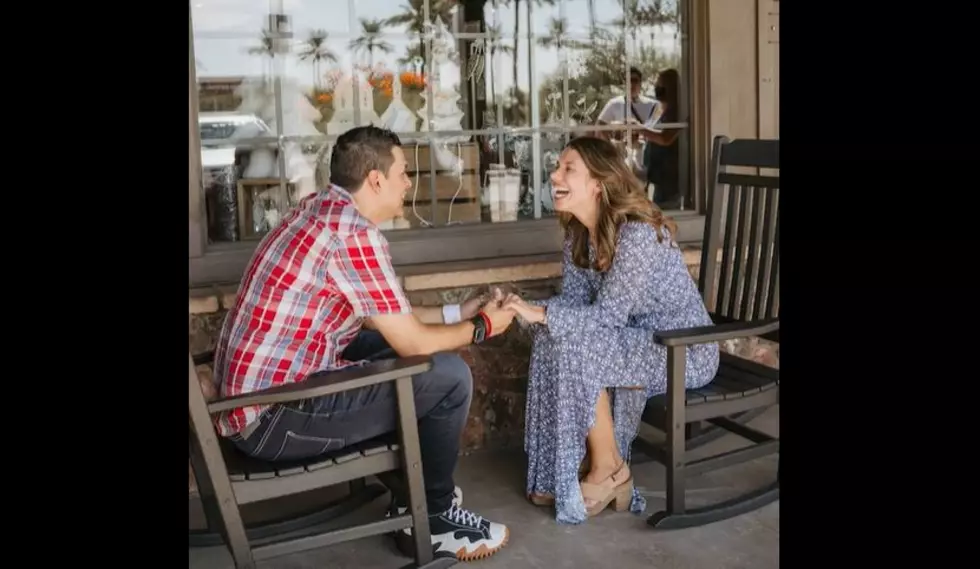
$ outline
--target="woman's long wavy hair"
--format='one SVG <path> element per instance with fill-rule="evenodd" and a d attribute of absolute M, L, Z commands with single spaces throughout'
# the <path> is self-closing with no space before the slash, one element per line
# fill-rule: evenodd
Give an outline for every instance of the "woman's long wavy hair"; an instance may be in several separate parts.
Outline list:
<path fill-rule="evenodd" d="M 627 165 L 621 153 L 615 145 L 604 139 L 586 136 L 573 139 L 565 148 L 577 151 L 591 175 L 600 184 L 599 212 L 595 238 L 595 263 L 591 267 L 589 260 L 589 233 L 585 226 L 569 213 L 562 212 L 559 216 L 561 226 L 572 241 L 572 258 L 575 265 L 582 268 L 591 268 L 604 273 L 612 266 L 620 226 L 625 222 L 638 221 L 650 224 L 654 228 L 661 244 L 665 236 L 663 228 L 668 229 L 670 242 L 675 245 L 676 223 L 662 212 L 647 196 L 644 186 Z"/>

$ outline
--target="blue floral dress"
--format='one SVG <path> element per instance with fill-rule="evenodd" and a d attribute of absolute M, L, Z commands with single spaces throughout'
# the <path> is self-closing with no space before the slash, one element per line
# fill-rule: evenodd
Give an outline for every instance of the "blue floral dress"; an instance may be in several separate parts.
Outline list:
<path fill-rule="evenodd" d="M 561 294 L 534 304 L 547 305 L 547 326 L 534 326 L 526 408 L 525 449 L 528 456 L 527 492 L 554 495 L 557 522 L 577 525 L 587 519 L 577 471 L 584 457 L 587 434 L 594 422 L 596 402 L 601 388 L 632 387 L 634 389 L 610 389 L 616 437 L 622 456 L 629 461 L 631 445 L 637 434 L 640 420 L 647 398 L 666 392 L 666 349 L 653 341 L 654 332 L 707 325 L 712 323 L 680 250 L 664 227 L 664 243 L 658 243 L 654 227 L 637 221 L 621 225 L 612 266 L 605 274 L 573 265 L 570 239 L 565 242 Z M 705 344 L 688 348 L 685 384 L 690 390 L 707 384 L 715 377 L 719 360 L 718 344 Z M 635 489 L 630 510 L 642 514 L 646 500 Z"/>

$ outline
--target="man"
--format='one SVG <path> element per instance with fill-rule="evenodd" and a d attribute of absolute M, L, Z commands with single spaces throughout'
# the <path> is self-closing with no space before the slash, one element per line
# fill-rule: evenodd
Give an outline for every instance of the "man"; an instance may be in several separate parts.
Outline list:
<path fill-rule="evenodd" d="M 377 226 L 399 214 L 411 183 L 406 173 L 406 160 L 397 135 L 375 126 L 354 128 L 339 137 L 331 155 L 330 187 L 303 199 L 260 243 L 243 277 L 238 298 L 228 314 L 219 338 L 215 359 L 215 376 L 223 396 L 231 396 L 304 380 L 313 375 L 335 371 L 362 360 L 432 354 L 434 368 L 413 378 L 432 542 L 436 552 L 450 552 L 462 561 L 496 553 L 508 540 L 508 528 L 462 509 L 460 496 L 455 501 L 453 476 L 472 393 L 472 378 L 469 368 L 452 350 L 504 332 L 515 316 L 492 301 L 481 309 L 478 300 L 441 309 L 411 307 L 395 277 L 386 239 Z M 248 455 L 268 461 L 293 460 L 324 454 L 397 429 L 394 384 L 388 383 L 295 403 L 236 409 L 217 417 L 218 429 Z"/>
<path fill-rule="evenodd" d="M 642 74 L 637 67 L 630 67 L 629 74 L 629 106 L 625 96 L 615 96 L 608 100 L 599 115 L 596 124 L 601 125 L 630 123 L 640 128 L 634 129 L 640 137 L 645 139 L 652 133 L 648 128 L 653 126 L 659 118 L 657 111 L 658 104 L 657 100 L 641 95 Z M 607 138 L 620 133 L 607 131 L 599 131 L 599 136 Z"/>

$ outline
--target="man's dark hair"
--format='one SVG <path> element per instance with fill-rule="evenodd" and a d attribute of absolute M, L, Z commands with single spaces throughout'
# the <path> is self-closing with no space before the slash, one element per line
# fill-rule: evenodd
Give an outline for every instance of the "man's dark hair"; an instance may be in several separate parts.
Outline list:
<path fill-rule="evenodd" d="M 401 146 L 400 138 L 390 130 L 369 125 L 353 128 L 339 136 L 331 152 L 330 169 L 330 182 L 351 192 L 358 191 L 371 170 L 379 170 L 387 175 L 394 161 L 392 147 Z"/>
<path fill-rule="evenodd" d="M 630 77 L 635 76 L 639 77 L 642 81 L 642 74 L 638 67 L 632 66 L 629 69 Z"/>

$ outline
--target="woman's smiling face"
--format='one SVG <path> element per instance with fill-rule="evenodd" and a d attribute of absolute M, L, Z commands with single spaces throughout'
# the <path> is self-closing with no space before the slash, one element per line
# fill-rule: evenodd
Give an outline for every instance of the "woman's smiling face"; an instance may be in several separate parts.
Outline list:
<path fill-rule="evenodd" d="M 568 148 L 561 153 L 556 169 L 551 176 L 552 194 L 555 210 L 559 212 L 577 212 L 581 213 L 597 206 L 597 198 L 599 191 L 599 185 L 592 177 L 580 155 L 576 150 Z"/>

